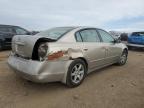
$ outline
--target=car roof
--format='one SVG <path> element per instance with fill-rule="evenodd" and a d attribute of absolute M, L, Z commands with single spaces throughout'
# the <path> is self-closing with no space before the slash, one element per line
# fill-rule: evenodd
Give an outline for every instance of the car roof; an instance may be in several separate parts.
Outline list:
<path fill-rule="evenodd" d="M 137 32 L 131 32 L 134 33 L 144 33 L 144 31 L 139 31 Z"/>
<path fill-rule="evenodd" d="M 56 28 L 67 28 L 78 29 L 82 29 L 93 28 L 100 29 L 102 28 L 98 28 L 90 26 L 61 26 L 63 27 L 59 26 L 61 27 L 53 27 Z"/>

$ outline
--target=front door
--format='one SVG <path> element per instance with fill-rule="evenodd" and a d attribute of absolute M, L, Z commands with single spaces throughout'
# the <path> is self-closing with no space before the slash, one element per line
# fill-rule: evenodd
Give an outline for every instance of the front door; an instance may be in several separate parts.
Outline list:
<path fill-rule="evenodd" d="M 105 47 L 106 51 L 106 58 L 105 59 L 108 65 L 109 64 L 115 62 L 119 59 L 120 55 L 119 55 L 121 51 L 121 48 L 119 47 L 119 43 L 114 43 L 114 39 L 110 34 L 103 30 L 99 29 L 97 30 L 102 39 L 104 47 Z"/>

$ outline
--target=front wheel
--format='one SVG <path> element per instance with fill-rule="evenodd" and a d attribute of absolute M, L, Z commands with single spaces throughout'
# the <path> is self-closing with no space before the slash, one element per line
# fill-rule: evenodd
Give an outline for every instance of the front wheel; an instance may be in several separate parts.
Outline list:
<path fill-rule="evenodd" d="M 122 65 L 126 64 L 127 60 L 128 53 L 127 50 L 124 50 L 118 62 L 118 65 Z"/>
<path fill-rule="evenodd" d="M 0 40 L 0 52 L 2 49 L 2 42 Z"/>
<path fill-rule="evenodd" d="M 73 61 L 70 65 L 68 70 L 67 77 L 66 85 L 69 87 L 75 87 L 81 84 L 83 81 L 86 75 L 86 69 L 87 71 L 86 66 L 84 61 L 80 59 L 77 59 Z"/>
<path fill-rule="evenodd" d="M 132 50 L 132 46 L 128 46 L 128 49 L 131 50 Z"/>

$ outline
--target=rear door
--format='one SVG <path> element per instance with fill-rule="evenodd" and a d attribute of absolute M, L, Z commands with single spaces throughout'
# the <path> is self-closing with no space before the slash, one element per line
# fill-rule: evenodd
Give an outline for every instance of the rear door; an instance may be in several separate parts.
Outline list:
<path fill-rule="evenodd" d="M 98 35 L 96 29 L 84 29 L 76 33 L 76 37 L 77 41 L 82 42 L 83 42 L 83 53 L 88 62 L 89 66 L 89 69 L 93 70 L 93 69 L 103 66 L 105 63 L 105 55 L 106 53 L 104 48 Z"/>
<path fill-rule="evenodd" d="M 117 61 L 119 59 L 121 52 L 121 48 L 119 46 L 120 43 L 114 43 L 114 39 L 110 34 L 103 30 L 99 29 L 97 29 L 98 32 L 101 37 L 101 38 L 103 42 L 104 47 L 106 50 L 106 55 L 105 62 L 108 64 L 110 64 Z"/>

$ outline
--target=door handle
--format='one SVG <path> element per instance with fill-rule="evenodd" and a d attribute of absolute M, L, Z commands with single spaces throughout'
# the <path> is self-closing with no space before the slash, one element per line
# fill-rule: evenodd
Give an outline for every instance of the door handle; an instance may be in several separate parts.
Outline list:
<path fill-rule="evenodd" d="M 110 50 L 108 48 L 103 46 L 102 49 L 106 50 L 106 51 Z"/>
<path fill-rule="evenodd" d="M 103 47 L 100 48 L 105 49 L 107 48 L 103 46 Z"/>
<path fill-rule="evenodd" d="M 107 51 L 110 49 L 106 48 L 106 52 Z"/>
<path fill-rule="evenodd" d="M 110 49 L 107 47 L 105 47 L 105 50 L 108 51 Z"/>
<path fill-rule="evenodd" d="M 89 49 L 85 48 L 82 50 L 86 51 Z"/>

